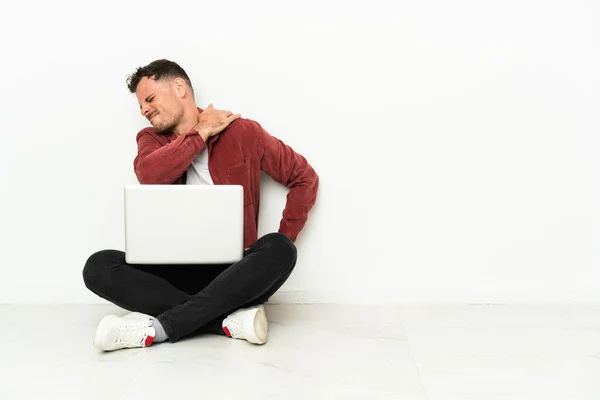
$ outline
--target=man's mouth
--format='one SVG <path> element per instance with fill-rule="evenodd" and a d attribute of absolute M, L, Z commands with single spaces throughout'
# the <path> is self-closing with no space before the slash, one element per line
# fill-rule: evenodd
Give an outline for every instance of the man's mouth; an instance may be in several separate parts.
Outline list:
<path fill-rule="evenodd" d="M 151 123 L 152 119 L 159 113 L 153 113 L 153 115 L 152 113 L 148 119 Z"/>

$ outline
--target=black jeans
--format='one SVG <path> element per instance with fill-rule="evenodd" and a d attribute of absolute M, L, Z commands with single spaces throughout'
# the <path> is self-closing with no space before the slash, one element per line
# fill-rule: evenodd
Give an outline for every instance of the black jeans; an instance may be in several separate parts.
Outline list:
<path fill-rule="evenodd" d="M 83 270 L 83 279 L 87 288 L 99 296 L 127 310 L 144 313 L 156 317 L 163 327 L 171 342 L 196 334 L 208 332 L 223 334 L 221 327 L 223 319 L 235 310 L 264 303 L 280 288 L 290 275 L 296 263 L 297 255 L 296 247 L 287 236 L 277 233 L 271 233 L 262 237 L 249 249 L 245 251 L 243 259 L 231 265 L 133 265 L 125 262 L 125 253 L 115 250 L 102 250 L 89 257 Z"/>

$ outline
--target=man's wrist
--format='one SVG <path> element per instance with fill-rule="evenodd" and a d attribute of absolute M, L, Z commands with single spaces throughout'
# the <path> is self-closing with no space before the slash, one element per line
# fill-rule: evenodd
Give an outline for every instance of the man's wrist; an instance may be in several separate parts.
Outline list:
<path fill-rule="evenodd" d="M 198 129 L 198 134 L 201 136 L 205 143 L 208 139 L 210 137 L 208 132 L 206 130 L 202 129 L 200 129 L 199 131 Z"/>

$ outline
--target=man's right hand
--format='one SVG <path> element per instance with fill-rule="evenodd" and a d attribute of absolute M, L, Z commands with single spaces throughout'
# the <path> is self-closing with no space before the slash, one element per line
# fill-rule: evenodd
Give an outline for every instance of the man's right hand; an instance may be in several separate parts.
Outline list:
<path fill-rule="evenodd" d="M 216 110 L 211 103 L 203 112 L 198 114 L 198 121 L 193 129 L 197 130 L 205 142 L 208 138 L 217 134 L 224 130 L 228 125 L 236 119 L 240 118 L 241 114 L 234 114 L 230 111 Z"/>

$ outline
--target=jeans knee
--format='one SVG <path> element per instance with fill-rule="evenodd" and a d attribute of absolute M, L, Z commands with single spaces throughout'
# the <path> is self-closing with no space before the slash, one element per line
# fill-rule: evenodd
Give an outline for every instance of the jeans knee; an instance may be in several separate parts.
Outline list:
<path fill-rule="evenodd" d="M 97 261 L 100 251 L 91 255 L 87 260 L 84 266 L 82 273 L 83 280 L 86 287 L 90 289 L 92 285 L 93 287 L 97 279 L 98 273 L 98 267 L 99 265 Z"/>
<path fill-rule="evenodd" d="M 109 260 L 114 258 L 116 252 L 112 250 L 102 250 L 91 255 L 87 260 L 82 271 L 82 276 L 86 287 L 92 291 L 102 285 L 103 277 L 106 271 Z"/>
<path fill-rule="evenodd" d="M 292 241 L 287 235 L 279 233 L 271 233 L 264 236 L 269 244 L 269 247 L 273 250 L 277 257 L 283 261 L 287 261 L 286 264 L 293 268 L 296 262 L 297 258 L 297 249 L 295 245 Z"/>

